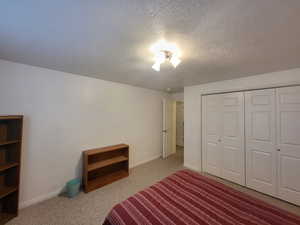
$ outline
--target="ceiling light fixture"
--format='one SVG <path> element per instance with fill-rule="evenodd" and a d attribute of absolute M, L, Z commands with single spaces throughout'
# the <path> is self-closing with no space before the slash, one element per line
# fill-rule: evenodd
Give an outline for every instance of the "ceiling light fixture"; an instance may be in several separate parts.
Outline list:
<path fill-rule="evenodd" d="M 166 61 L 167 59 L 172 64 L 175 69 L 181 62 L 180 58 L 181 54 L 177 46 L 173 43 L 169 43 L 164 40 L 161 40 L 151 46 L 150 50 L 154 55 L 154 60 L 155 62 L 152 67 L 155 71 L 160 71 L 160 65 Z"/>

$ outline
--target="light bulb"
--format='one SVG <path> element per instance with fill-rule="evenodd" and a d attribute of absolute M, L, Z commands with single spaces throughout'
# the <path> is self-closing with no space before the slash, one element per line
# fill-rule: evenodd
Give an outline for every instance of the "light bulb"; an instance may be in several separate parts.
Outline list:
<path fill-rule="evenodd" d="M 156 53 L 161 51 L 161 50 L 165 48 L 166 44 L 166 41 L 163 39 L 159 41 L 154 44 L 150 47 L 150 51 L 151 51 L 156 54 Z"/>
<path fill-rule="evenodd" d="M 174 67 L 175 69 L 181 62 L 181 60 L 177 57 L 173 56 L 170 61 L 171 63 Z"/>
<path fill-rule="evenodd" d="M 156 63 L 160 63 L 161 64 L 165 62 L 166 57 L 165 53 L 160 51 L 159 53 L 158 51 L 155 55 L 155 61 Z"/>
<path fill-rule="evenodd" d="M 160 70 L 160 64 L 161 63 L 158 62 L 154 63 L 152 67 L 155 71 L 159 72 Z"/>

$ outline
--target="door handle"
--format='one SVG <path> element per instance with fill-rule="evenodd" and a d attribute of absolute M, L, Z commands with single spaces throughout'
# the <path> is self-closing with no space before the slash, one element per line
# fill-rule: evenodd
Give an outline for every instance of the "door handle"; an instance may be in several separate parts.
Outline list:
<path fill-rule="evenodd" d="M 279 149 L 277 149 L 277 151 L 282 151 Z"/>

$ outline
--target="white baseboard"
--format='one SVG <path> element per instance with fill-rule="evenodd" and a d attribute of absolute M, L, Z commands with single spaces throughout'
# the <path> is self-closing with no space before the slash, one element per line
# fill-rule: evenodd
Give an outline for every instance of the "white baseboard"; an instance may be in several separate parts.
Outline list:
<path fill-rule="evenodd" d="M 160 154 L 158 155 L 157 155 L 145 160 L 143 160 L 134 164 L 135 165 L 130 166 L 130 168 L 133 168 L 146 163 L 159 158 L 161 157 L 161 154 Z"/>
<path fill-rule="evenodd" d="M 42 195 L 26 201 L 22 202 L 19 204 L 19 208 L 22 209 L 30 206 L 41 202 L 57 196 L 61 193 L 62 188 L 60 189 L 55 191 L 47 194 L 46 195 Z"/>
<path fill-rule="evenodd" d="M 19 207 L 21 209 L 25 208 L 30 206 L 44 201 L 57 196 L 62 192 L 63 188 L 60 189 L 55 191 L 47 194 L 46 195 L 42 195 L 26 201 L 22 202 L 20 202 Z M 137 163 L 132 166 L 129 167 L 132 168 L 143 164 L 161 157 L 161 154 L 154 156 L 146 160 L 141 161 Z"/>
<path fill-rule="evenodd" d="M 200 172 L 200 170 L 196 167 L 186 164 L 184 164 L 184 167 L 191 170 L 198 172 Z"/>

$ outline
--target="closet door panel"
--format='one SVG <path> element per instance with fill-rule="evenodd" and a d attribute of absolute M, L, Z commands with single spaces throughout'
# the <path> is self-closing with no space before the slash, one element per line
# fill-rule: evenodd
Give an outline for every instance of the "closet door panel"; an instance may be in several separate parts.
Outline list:
<path fill-rule="evenodd" d="M 202 97 L 203 103 L 203 128 L 204 136 L 203 134 L 204 139 L 203 154 L 203 167 L 204 171 L 217 176 L 221 176 L 221 160 L 222 154 L 220 146 L 220 142 L 219 142 L 221 134 L 221 130 L 220 123 L 221 125 L 220 117 L 221 113 L 220 108 L 221 100 L 221 96 L 217 95 L 211 95 Z"/>
<path fill-rule="evenodd" d="M 278 191 L 279 197 L 290 202 L 300 205 L 300 87 L 289 87 L 287 88 L 280 88 L 276 89 L 277 95 L 277 124 L 278 130 L 277 134 L 278 150 Z"/>
<path fill-rule="evenodd" d="M 246 153 L 246 183 L 247 187 L 275 196 L 277 192 L 276 158 L 275 127 L 276 122 L 275 115 L 275 89 L 268 89 L 264 90 L 245 92 L 245 109 Z"/>
<path fill-rule="evenodd" d="M 224 94 L 222 96 L 223 100 L 222 111 L 222 132 L 221 145 L 223 154 L 222 161 L 222 177 L 229 180 L 242 185 L 245 185 L 245 171 L 244 167 L 245 163 L 244 142 L 244 95 L 241 91 L 236 93 Z"/>

